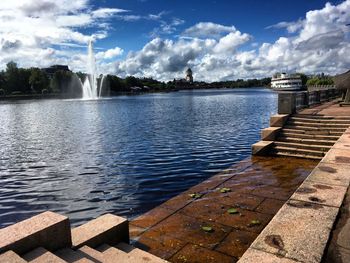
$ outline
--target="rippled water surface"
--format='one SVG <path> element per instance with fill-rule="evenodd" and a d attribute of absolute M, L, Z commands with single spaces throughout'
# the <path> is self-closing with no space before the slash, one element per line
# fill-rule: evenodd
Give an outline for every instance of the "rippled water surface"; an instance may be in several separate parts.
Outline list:
<path fill-rule="evenodd" d="M 276 112 L 277 97 L 274 92 L 264 89 L 236 89 L 234 90 L 204 90 L 130 96 L 123 96 L 97 101 L 65 100 L 53 100 L 10 102 L 1 102 L 0 110 L 0 226 L 4 226 L 49 209 L 69 216 L 74 224 L 81 223 L 106 212 L 110 212 L 131 218 L 148 210 L 238 161 L 250 155 L 250 145 L 259 139 L 261 128 L 268 126 L 269 116 Z"/>

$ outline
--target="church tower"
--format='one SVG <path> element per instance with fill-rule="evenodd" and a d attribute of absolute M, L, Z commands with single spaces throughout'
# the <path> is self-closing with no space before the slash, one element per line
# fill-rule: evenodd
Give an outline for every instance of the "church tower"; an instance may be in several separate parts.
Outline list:
<path fill-rule="evenodd" d="M 189 67 L 186 71 L 186 77 L 185 78 L 187 82 L 192 83 L 193 83 L 193 78 L 192 71 Z"/>

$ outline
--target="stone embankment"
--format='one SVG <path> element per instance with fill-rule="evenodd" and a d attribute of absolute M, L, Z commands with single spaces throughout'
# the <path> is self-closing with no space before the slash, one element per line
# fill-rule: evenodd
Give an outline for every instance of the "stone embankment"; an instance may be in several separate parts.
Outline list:
<path fill-rule="evenodd" d="M 267 128 L 262 131 L 262 141 L 253 145 L 253 154 L 258 155 L 287 156 L 313 159 L 317 160 L 321 160 L 350 125 L 350 116 L 335 116 L 313 115 L 297 113 L 299 114 L 285 115 L 276 115 L 271 117 L 271 127 Z"/>
<path fill-rule="evenodd" d="M 282 207 L 272 220 L 257 238 L 243 256 L 239 262 L 321 262 L 332 228 L 338 214 L 349 185 L 350 179 L 350 128 L 348 128 L 308 177 L 292 196 Z"/>
<path fill-rule="evenodd" d="M 343 228 L 348 229 L 349 209 L 348 201 L 343 204 L 344 198 L 349 188 L 350 178 L 350 131 L 349 124 L 350 108 L 340 108 L 338 104 L 329 103 L 318 107 L 302 111 L 300 116 L 308 116 L 308 119 L 314 123 L 322 123 L 323 128 L 318 131 L 324 131 L 334 124 L 338 125 L 337 129 L 344 129 L 338 139 L 330 149 L 324 147 L 323 152 L 327 152 L 318 165 L 291 197 L 283 206 L 252 244 L 239 261 L 240 262 L 319 262 L 350 262 L 350 246 L 343 241 L 350 241 L 350 234 L 344 232 Z M 255 151 L 266 152 L 273 151 L 273 142 L 260 148 Z M 332 230 L 339 214 L 342 219 L 341 225 L 337 224 L 332 235 Z M 287 116 L 279 116 L 278 120 L 285 119 L 281 122 L 286 121 Z M 331 251 L 326 247 L 329 242 Z M 341 213 L 342 204 L 345 212 Z M 335 134 L 330 133 L 326 136 L 331 136 Z M 330 140 L 325 141 L 330 144 Z M 308 153 L 305 157 L 309 157 Z"/>
<path fill-rule="evenodd" d="M 278 114 L 271 117 L 270 122 L 270 127 L 263 130 L 261 135 L 262 140 L 252 146 L 252 151 L 253 155 L 287 156 L 312 159 L 321 160 L 332 146 L 350 125 L 350 116 L 347 109 L 343 110 L 338 103 L 340 92 L 330 86 L 329 89 L 313 90 L 294 92 L 280 92 L 278 95 Z"/>
<path fill-rule="evenodd" d="M 294 114 L 288 120 L 285 125 L 281 129 L 279 134 L 274 142 L 273 154 L 285 156 L 290 156 L 317 159 L 321 160 L 334 144 L 350 125 L 350 117 L 320 116 L 316 115 Z"/>

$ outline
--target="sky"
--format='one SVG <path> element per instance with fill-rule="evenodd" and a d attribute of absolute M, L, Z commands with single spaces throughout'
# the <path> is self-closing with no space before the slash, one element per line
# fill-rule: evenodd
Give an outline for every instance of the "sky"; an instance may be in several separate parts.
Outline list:
<path fill-rule="evenodd" d="M 268 1 L 252 0 L 186 0 L 59 0 L 0 0 L 0 69 L 5 69 L 8 61 L 15 61 L 20 67 L 45 67 L 55 64 L 68 65 L 71 70 L 86 72 L 87 44 L 89 40 L 93 40 L 97 67 L 100 73 L 116 74 L 121 77 L 132 75 L 139 77 L 152 77 L 159 80 L 166 81 L 184 77 L 184 72 L 189 66 L 192 70 L 195 80 L 212 81 L 270 77 L 274 73 L 280 71 L 293 72 L 337 74 L 350 69 L 350 0 L 343 1 L 299 0 L 272 0 Z"/>

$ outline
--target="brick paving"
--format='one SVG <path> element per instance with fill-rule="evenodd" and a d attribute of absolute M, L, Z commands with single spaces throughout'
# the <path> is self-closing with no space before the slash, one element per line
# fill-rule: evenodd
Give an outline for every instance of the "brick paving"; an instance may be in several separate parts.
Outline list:
<path fill-rule="evenodd" d="M 315 114 L 327 116 L 336 116 L 340 117 L 342 116 L 349 117 L 350 115 L 350 106 L 346 106 L 340 107 L 337 99 L 336 101 L 327 102 L 320 105 L 318 105 L 314 107 L 305 109 L 297 113 L 302 114 L 310 114 L 314 115 Z"/>
<path fill-rule="evenodd" d="M 250 157 L 197 185 L 130 222 L 130 235 L 134 245 L 171 262 L 236 262 L 247 249 L 284 203 L 294 192 L 318 163 L 314 161 L 294 158 L 258 157 Z"/>

